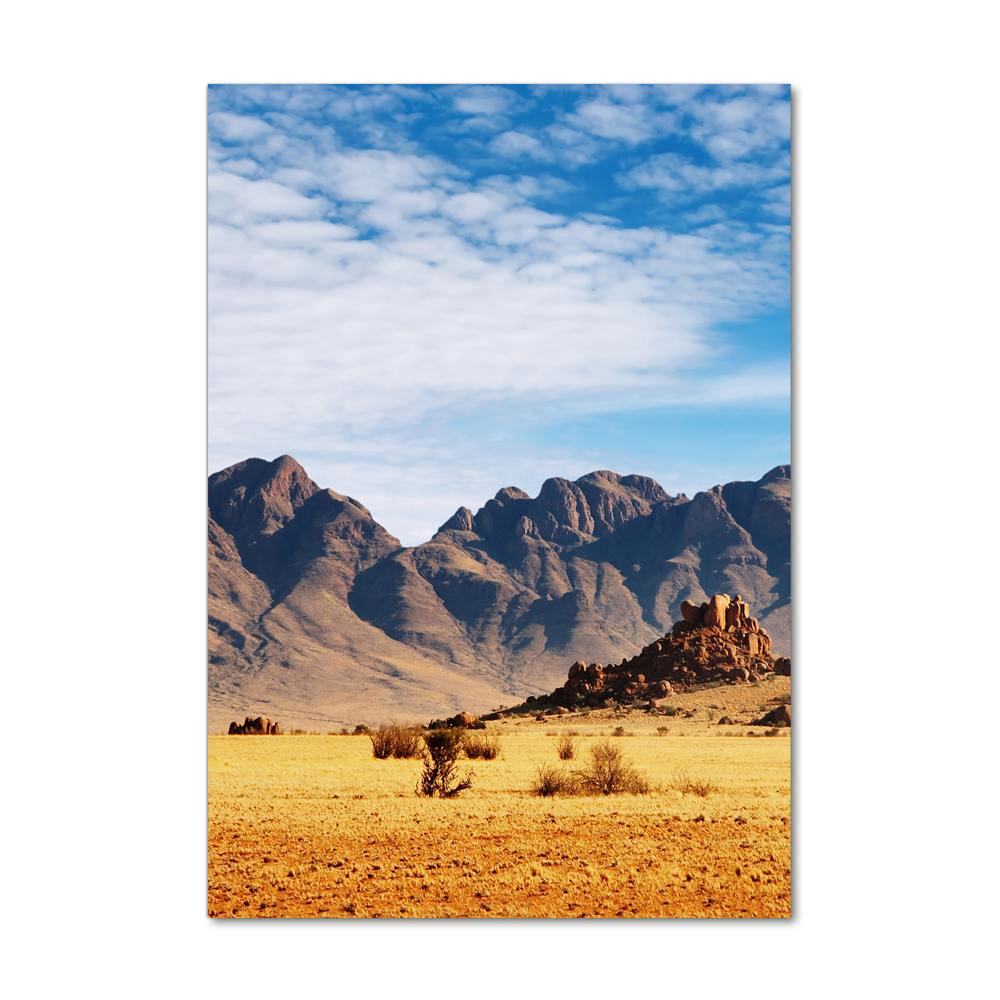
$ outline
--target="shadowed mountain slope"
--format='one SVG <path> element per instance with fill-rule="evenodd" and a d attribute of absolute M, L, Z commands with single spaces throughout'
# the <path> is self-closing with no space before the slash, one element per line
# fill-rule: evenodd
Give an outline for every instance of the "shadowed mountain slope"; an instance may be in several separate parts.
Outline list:
<path fill-rule="evenodd" d="M 475 514 L 461 507 L 426 544 L 404 549 L 357 500 L 318 487 L 293 459 L 284 456 L 272 462 L 251 458 L 209 479 L 209 723 L 212 730 L 225 729 L 233 717 L 264 712 L 288 725 L 319 728 L 357 721 L 447 714 L 462 707 L 480 711 L 552 690 L 576 658 L 609 662 L 633 656 L 672 625 L 684 600 L 699 603 L 715 592 L 741 593 L 772 638 L 776 656 L 790 653 L 790 466 L 779 466 L 756 482 L 729 483 L 694 496 L 669 496 L 654 480 L 599 470 L 573 482 L 558 478 L 545 481 L 536 499 L 513 486 L 502 489 Z"/>

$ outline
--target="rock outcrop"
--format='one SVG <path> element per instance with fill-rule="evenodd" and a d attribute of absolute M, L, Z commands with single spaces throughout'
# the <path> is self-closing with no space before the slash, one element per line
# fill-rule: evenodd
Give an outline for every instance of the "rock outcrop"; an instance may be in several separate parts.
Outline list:
<path fill-rule="evenodd" d="M 749 723 L 754 726 L 788 727 L 791 726 L 791 708 L 790 704 L 784 704 L 778 706 L 760 718 Z"/>
<path fill-rule="evenodd" d="M 646 698 L 668 697 L 678 690 L 713 681 L 723 681 L 734 684 L 758 680 L 765 674 L 776 669 L 771 654 L 771 640 L 740 595 L 715 594 L 707 601 L 697 606 L 687 600 L 681 604 L 682 620 L 675 623 L 670 633 L 643 648 L 639 654 L 616 665 L 575 661 L 569 669 L 567 682 L 551 694 L 550 701 L 556 705 L 576 704 L 582 698 L 589 706 L 596 707 L 610 700 L 625 702 Z"/>
<path fill-rule="evenodd" d="M 234 721 L 229 725 L 229 735 L 280 735 L 280 730 L 277 722 L 272 722 L 269 718 L 261 716 L 256 718 L 245 717 L 245 722 L 241 725 Z"/>

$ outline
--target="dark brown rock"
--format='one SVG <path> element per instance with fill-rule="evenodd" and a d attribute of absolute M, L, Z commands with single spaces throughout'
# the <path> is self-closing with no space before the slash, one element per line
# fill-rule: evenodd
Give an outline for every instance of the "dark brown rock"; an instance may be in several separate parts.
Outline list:
<path fill-rule="evenodd" d="M 247 716 L 243 724 L 239 724 L 234 721 L 229 725 L 229 735 L 280 735 L 278 724 L 265 717 L 251 718 Z"/>
<path fill-rule="evenodd" d="M 702 611 L 700 606 L 696 605 L 689 601 L 685 600 L 680 604 L 680 609 L 684 622 L 693 625 L 698 626 L 702 624 Z"/>
<path fill-rule="evenodd" d="M 791 717 L 790 704 L 785 704 L 777 707 L 760 718 L 753 721 L 750 725 L 759 726 L 783 727 L 791 725 Z"/>

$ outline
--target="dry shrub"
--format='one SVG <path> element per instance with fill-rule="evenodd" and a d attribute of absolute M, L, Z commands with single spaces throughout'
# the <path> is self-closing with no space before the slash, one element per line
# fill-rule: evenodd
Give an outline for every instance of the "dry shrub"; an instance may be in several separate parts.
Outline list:
<path fill-rule="evenodd" d="M 399 759 L 408 759 L 420 756 L 422 744 L 422 731 L 416 727 L 404 727 L 393 721 L 388 724 L 381 725 L 379 729 L 368 734 L 373 746 L 373 756 L 377 759 L 385 759 L 392 757 Z"/>
<path fill-rule="evenodd" d="M 421 754 L 422 742 L 422 730 L 418 727 L 400 727 L 397 729 L 393 756 L 398 759 L 407 759 L 418 758 Z"/>
<path fill-rule="evenodd" d="M 499 736 L 492 736 L 486 732 L 474 736 L 470 735 L 466 736 L 464 747 L 466 756 L 471 759 L 477 759 L 494 760 L 500 756 L 502 747 Z"/>
<path fill-rule="evenodd" d="M 673 774 L 668 787 L 685 794 L 694 794 L 704 798 L 718 790 L 718 785 L 711 781 L 691 778 L 686 770 L 678 769 Z"/>
<path fill-rule="evenodd" d="M 458 778 L 456 761 L 464 746 L 466 735 L 465 730 L 458 728 L 448 728 L 429 731 L 423 735 L 423 746 L 421 750 L 423 761 L 423 772 L 417 788 L 417 794 L 427 796 L 452 797 L 461 791 L 472 787 L 473 770 L 469 770 L 463 780 Z"/>
<path fill-rule="evenodd" d="M 635 794 L 647 794 L 650 790 L 650 785 L 644 774 L 639 773 L 632 762 L 624 756 L 620 746 L 606 739 L 601 741 L 591 748 L 589 762 L 583 769 L 574 772 L 584 793 L 606 795 L 624 792 Z"/>
<path fill-rule="evenodd" d="M 569 772 L 564 768 L 546 764 L 538 767 L 538 775 L 531 789 L 533 794 L 545 797 L 561 794 L 573 795 L 579 791 L 579 783 L 575 775 Z"/>
<path fill-rule="evenodd" d="M 373 756 L 377 759 L 387 759 L 392 756 L 395 743 L 393 730 L 390 727 L 383 725 L 376 731 L 369 733 L 373 748 Z"/>
<path fill-rule="evenodd" d="M 557 753 L 560 760 L 570 760 L 574 759 L 576 752 L 576 743 L 571 733 L 563 733 L 560 737 L 556 744 Z"/>

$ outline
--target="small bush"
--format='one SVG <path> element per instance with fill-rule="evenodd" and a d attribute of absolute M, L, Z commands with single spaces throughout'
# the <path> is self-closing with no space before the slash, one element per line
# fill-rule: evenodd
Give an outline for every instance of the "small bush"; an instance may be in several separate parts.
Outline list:
<path fill-rule="evenodd" d="M 546 764 L 538 767 L 538 775 L 531 789 L 533 794 L 546 797 L 558 794 L 575 794 L 578 790 L 578 783 L 575 776 L 561 767 Z"/>
<path fill-rule="evenodd" d="M 420 756 L 422 741 L 422 735 L 420 729 L 413 727 L 402 727 L 394 721 L 387 724 L 380 725 L 379 729 L 368 734 L 373 746 L 373 756 L 377 759 L 385 759 L 392 757 L 399 759 L 408 759 Z"/>
<path fill-rule="evenodd" d="M 412 759 L 421 756 L 422 740 L 422 730 L 418 727 L 396 727 L 395 740 L 393 751 L 394 758 L 401 759 Z"/>
<path fill-rule="evenodd" d="M 662 707 L 661 711 L 669 717 L 671 717 L 677 714 L 679 710 L 676 706 L 668 705 Z"/>
<path fill-rule="evenodd" d="M 657 729 L 657 733 L 661 736 L 665 736 L 669 732 L 669 728 L 666 726 L 658 726 Z"/>
<path fill-rule="evenodd" d="M 634 794 L 647 794 L 651 789 L 644 775 L 640 774 L 629 760 L 624 757 L 620 746 L 604 739 L 591 748 L 589 762 L 582 770 L 574 772 L 582 790 L 587 794 L 599 794 L 608 795 L 623 792 L 630 792 Z"/>
<path fill-rule="evenodd" d="M 673 774 L 668 787 L 685 794 L 694 794 L 704 798 L 718 790 L 718 785 L 710 781 L 691 778 L 686 770 L 676 770 Z"/>
<path fill-rule="evenodd" d="M 570 733 L 564 733 L 559 739 L 556 744 L 557 753 L 560 760 L 571 760 L 575 757 L 576 749 L 576 743 L 573 737 Z"/>
<path fill-rule="evenodd" d="M 370 732 L 370 728 L 366 725 L 362 723 L 357 725 L 354 730 L 353 735 L 357 736 L 360 735 L 366 735 Z"/>
<path fill-rule="evenodd" d="M 376 731 L 369 733 L 373 748 L 373 757 L 377 759 L 387 759 L 392 756 L 395 744 L 394 733 L 394 729 L 383 725 Z"/>
<path fill-rule="evenodd" d="M 617 737 L 624 737 L 625 733 L 624 727 L 618 726 L 613 730 L 612 736 Z"/>
<path fill-rule="evenodd" d="M 493 760 L 500 756 L 501 750 L 501 744 L 499 736 L 493 736 L 486 733 L 480 736 L 466 736 L 464 747 L 466 756 L 471 759 L 478 759 Z"/>
<path fill-rule="evenodd" d="M 464 729 L 443 728 L 430 731 L 423 735 L 423 746 L 421 750 L 423 761 L 423 772 L 417 788 L 417 793 L 424 796 L 453 797 L 461 791 L 472 787 L 473 770 L 469 770 L 463 780 L 458 778 L 456 761 L 464 746 L 466 735 Z"/>

